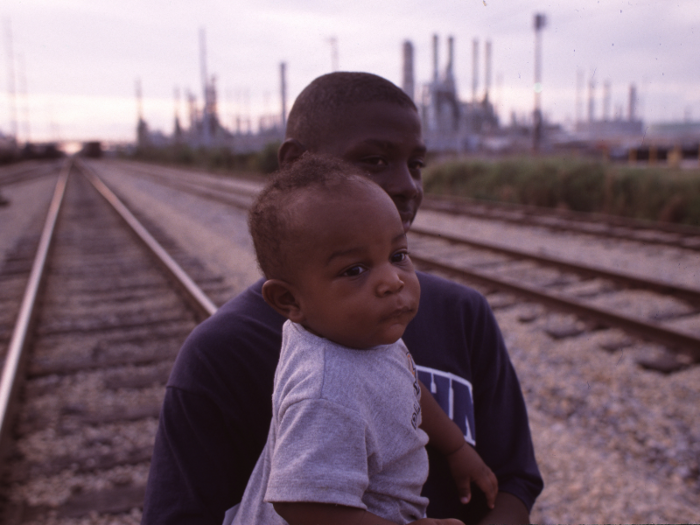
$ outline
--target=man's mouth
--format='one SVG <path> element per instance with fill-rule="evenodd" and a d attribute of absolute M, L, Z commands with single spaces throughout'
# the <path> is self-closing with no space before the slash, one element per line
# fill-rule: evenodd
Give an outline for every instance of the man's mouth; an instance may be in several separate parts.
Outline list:
<path fill-rule="evenodd" d="M 415 215 L 415 210 L 411 208 L 406 210 L 400 210 L 400 216 L 404 230 L 404 231 L 408 231 L 414 219 Z"/>

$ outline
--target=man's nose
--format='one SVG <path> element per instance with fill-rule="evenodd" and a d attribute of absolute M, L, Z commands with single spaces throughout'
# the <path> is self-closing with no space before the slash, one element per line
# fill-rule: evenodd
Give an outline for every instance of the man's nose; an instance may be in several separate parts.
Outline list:
<path fill-rule="evenodd" d="M 391 173 L 385 185 L 385 191 L 393 198 L 400 198 L 406 200 L 410 200 L 416 197 L 422 190 L 421 180 L 415 178 L 406 164 L 403 164 L 396 167 Z"/>

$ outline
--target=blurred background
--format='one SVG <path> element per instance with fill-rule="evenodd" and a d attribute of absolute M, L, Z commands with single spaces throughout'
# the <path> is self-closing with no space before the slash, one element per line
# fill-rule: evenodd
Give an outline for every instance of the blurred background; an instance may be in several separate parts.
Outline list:
<path fill-rule="evenodd" d="M 508 141 L 483 139 L 502 135 L 504 128 L 532 126 L 536 91 L 540 95 L 541 112 L 549 139 L 561 142 L 561 131 L 575 138 L 653 130 L 661 124 L 687 125 L 700 122 L 700 69 L 696 53 L 700 45 L 700 6 L 694 1 L 565 0 L 545 2 L 530 0 L 354 1 L 316 0 L 247 2 L 128 0 L 118 3 L 75 0 L 8 0 L 1 6 L 3 65 L 0 69 L 0 133 L 21 143 L 101 140 L 111 144 L 135 142 L 137 119 L 142 118 L 151 134 L 172 137 L 176 118 L 184 132 L 197 120 L 215 119 L 223 135 L 268 130 L 282 121 L 282 91 L 286 92 L 287 112 L 297 94 L 315 77 L 334 70 L 367 71 L 383 76 L 409 91 L 425 113 L 427 130 L 438 131 L 443 124 L 446 104 L 459 121 L 458 148 L 503 147 Z M 283 62 L 286 66 L 284 88 L 279 69 Z M 435 147 L 448 147 L 436 138 Z M 541 45 L 537 63 L 537 34 Z M 536 31 L 535 15 L 542 15 Z"/>
<path fill-rule="evenodd" d="M 316 77 L 335 70 L 366 71 L 381 75 L 403 88 L 418 105 L 433 166 L 454 158 L 490 159 L 533 154 L 636 165 L 697 169 L 700 132 L 700 71 L 696 52 L 700 45 L 700 6 L 691 0 L 668 2 L 634 0 L 576 0 L 541 2 L 533 0 L 354 1 L 316 0 L 243 2 L 125 1 L 118 4 L 80 0 L 6 1 L 0 9 L 4 66 L 0 75 L 0 148 L 4 161 L 85 151 L 90 155 L 119 155 L 219 169 L 271 171 L 276 168 L 275 151 L 284 134 L 286 116 L 299 92 Z M 517 185 L 531 185 L 531 176 L 504 192 L 502 175 L 492 173 L 477 185 L 492 188 L 478 195 L 464 183 L 480 175 L 462 168 L 456 172 L 426 172 L 426 189 L 530 204 L 619 213 L 603 203 L 568 202 L 556 194 L 524 198 Z M 661 204 L 643 215 L 648 218 L 700 224 L 700 195 L 696 206 L 664 211 Z M 581 166 L 545 166 L 562 177 Z M 543 172 L 542 164 L 528 167 L 521 161 L 519 170 Z M 598 168 L 598 184 L 610 173 Z M 668 194 L 689 191 L 686 183 Z"/>

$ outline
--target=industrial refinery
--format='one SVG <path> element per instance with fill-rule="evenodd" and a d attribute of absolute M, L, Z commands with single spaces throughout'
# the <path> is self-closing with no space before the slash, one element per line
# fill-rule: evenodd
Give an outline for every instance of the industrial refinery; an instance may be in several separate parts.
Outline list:
<path fill-rule="evenodd" d="M 572 151 L 601 155 L 620 160 L 656 155 L 661 159 L 674 148 L 679 151 L 697 151 L 700 129 L 694 125 L 646 126 L 637 114 L 638 94 L 634 82 L 629 85 L 627 107 L 611 108 L 611 87 L 608 81 L 602 85 L 602 118 L 596 118 L 596 84 L 593 76 L 587 83 L 582 72 L 578 72 L 576 98 L 576 121 L 566 129 L 560 124 L 548 121 L 540 107 L 539 90 L 540 61 L 538 44 L 539 34 L 545 23 L 544 18 L 535 18 L 535 90 L 534 111 L 526 118 L 511 115 L 505 119 L 499 114 L 492 95 L 492 41 L 472 40 L 470 99 L 460 99 L 455 72 L 455 36 L 448 36 L 443 44 L 438 34 L 432 36 L 432 74 L 429 81 L 420 83 L 415 74 L 415 45 L 407 39 L 401 46 L 402 74 L 401 87 L 415 102 L 422 120 L 423 132 L 429 152 L 440 155 L 455 155 L 473 153 L 490 155 L 531 151 L 549 153 Z M 200 99 L 192 92 L 186 92 L 183 118 L 179 90 L 175 90 L 175 111 L 173 128 L 170 134 L 151 130 L 143 117 L 140 84 L 136 86 L 138 111 L 137 144 L 138 148 L 161 148 L 167 146 L 185 145 L 197 149 L 224 148 L 235 154 L 245 154 L 259 151 L 269 144 L 283 141 L 288 108 L 287 99 L 286 63 L 279 64 L 279 113 L 261 116 L 255 126 L 247 119 L 235 117 L 233 130 L 224 126 L 218 112 L 216 77 L 207 72 L 205 36 L 202 29 L 200 37 L 202 95 Z M 646 152 L 638 152 L 645 138 L 647 142 Z M 446 51 L 446 59 L 441 63 L 441 50 Z"/>

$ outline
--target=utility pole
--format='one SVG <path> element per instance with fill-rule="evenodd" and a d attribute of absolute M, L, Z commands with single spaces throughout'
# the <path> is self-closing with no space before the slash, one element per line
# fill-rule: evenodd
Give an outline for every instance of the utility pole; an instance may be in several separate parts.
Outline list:
<path fill-rule="evenodd" d="M 202 114 L 202 133 L 201 138 L 204 146 L 209 148 L 211 141 L 211 105 L 209 84 L 209 80 L 207 75 L 206 54 L 206 39 L 205 30 L 202 26 L 199 33 L 200 49 L 200 60 L 201 74 L 203 89 L 204 104 Z"/>
<path fill-rule="evenodd" d="M 541 30 L 546 26 L 546 18 L 544 14 L 536 13 L 534 19 L 535 41 L 535 77 L 534 90 L 535 96 L 533 118 L 533 152 L 539 151 L 541 139 L 542 131 L 541 90 L 542 92 L 541 73 Z"/>
<path fill-rule="evenodd" d="M 24 141 L 26 145 L 31 142 L 30 129 L 29 104 L 27 83 L 24 58 L 24 54 L 18 54 L 17 56 L 19 79 L 19 89 L 22 105 L 22 117 Z"/>
<path fill-rule="evenodd" d="M 10 115 L 10 135 L 16 142 L 18 133 L 17 124 L 17 113 L 16 96 L 15 83 L 14 58 L 12 42 L 11 23 L 9 18 L 5 18 L 6 40 L 6 47 L 8 71 L 8 99 Z"/>

